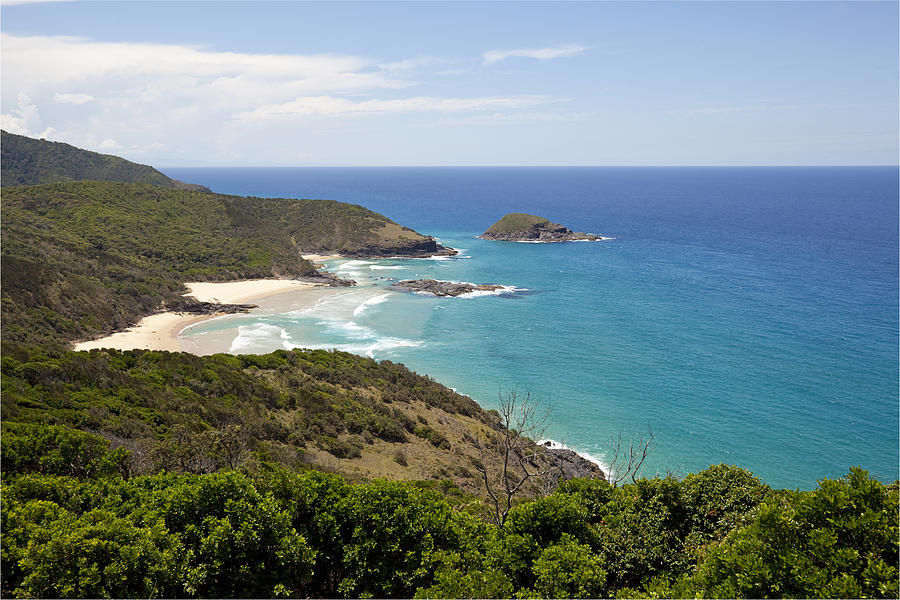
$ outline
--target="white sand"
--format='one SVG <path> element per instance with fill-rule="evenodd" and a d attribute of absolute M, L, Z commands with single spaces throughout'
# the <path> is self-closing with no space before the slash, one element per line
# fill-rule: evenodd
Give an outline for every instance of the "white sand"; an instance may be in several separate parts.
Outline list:
<path fill-rule="evenodd" d="M 164 312 L 143 318 L 137 325 L 125 331 L 114 333 L 108 336 L 94 340 L 77 343 L 72 348 L 77 351 L 104 348 L 112 348 L 121 350 L 144 349 L 174 351 L 180 351 L 180 343 L 177 336 L 180 331 L 192 323 L 207 319 L 207 315 L 202 316 L 169 312 Z"/>
<path fill-rule="evenodd" d="M 331 260 L 345 258 L 341 255 L 337 254 L 329 254 L 325 255 L 319 254 L 301 254 L 302 258 L 311 262 L 315 263 L 319 263 L 326 260 Z"/>
<path fill-rule="evenodd" d="M 164 312 L 144 317 L 135 327 L 97 339 L 74 344 L 73 350 L 86 350 L 102 348 L 112 348 L 121 350 L 140 349 L 175 351 L 182 350 L 178 334 L 189 326 L 209 319 L 218 315 L 200 315 L 185 313 Z M 216 283 L 202 282 L 185 284 L 190 291 L 186 296 L 191 296 L 202 302 L 216 302 L 226 304 L 250 303 L 251 301 L 290 291 L 317 288 L 318 284 L 293 280 L 262 279 Z"/>
<path fill-rule="evenodd" d="M 252 300 L 301 288 L 313 288 L 320 284 L 293 280 L 260 279 L 217 283 L 201 282 L 184 284 L 191 291 L 185 296 L 191 296 L 202 302 L 216 302 L 226 304 L 233 304 L 246 303 Z"/>

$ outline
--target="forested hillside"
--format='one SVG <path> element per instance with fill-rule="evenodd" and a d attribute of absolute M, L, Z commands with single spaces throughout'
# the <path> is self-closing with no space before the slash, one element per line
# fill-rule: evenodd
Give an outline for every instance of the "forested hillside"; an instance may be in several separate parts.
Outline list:
<path fill-rule="evenodd" d="M 182 182 L 170 178 L 152 167 L 131 162 L 116 156 L 102 154 L 78 148 L 65 143 L 32 138 L 2 131 L 0 135 L 0 166 L 0 183 L 5 187 L 82 180 L 112 181 L 142 183 L 171 188 L 209 191 L 204 186 Z"/>
<path fill-rule="evenodd" d="M 445 250 L 432 240 L 360 206 L 332 201 L 252 198 L 128 183 L 85 181 L 3 189 L 2 296 L 3 340 L 54 345 L 97 336 L 127 326 L 184 294 L 183 282 L 270 277 L 316 277 L 314 266 L 300 257 L 302 252 L 340 252 L 350 255 L 427 255 Z"/>

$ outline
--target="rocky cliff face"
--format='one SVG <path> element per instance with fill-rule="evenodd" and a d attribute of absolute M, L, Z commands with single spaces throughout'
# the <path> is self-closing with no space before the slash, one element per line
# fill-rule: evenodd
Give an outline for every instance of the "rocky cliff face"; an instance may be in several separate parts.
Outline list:
<path fill-rule="evenodd" d="M 548 448 L 546 451 L 548 456 L 555 466 L 560 472 L 560 477 L 564 480 L 583 477 L 588 478 L 598 478 L 606 480 L 606 474 L 594 463 L 584 458 L 573 451 L 568 449 L 556 448 Z"/>
<path fill-rule="evenodd" d="M 423 239 L 407 240 L 397 240 L 384 243 L 367 245 L 357 250 L 349 251 L 341 251 L 342 254 L 356 258 L 384 258 L 398 256 L 410 258 L 423 258 L 433 256 L 453 256 L 459 253 L 455 249 L 446 247 L 440 244 L 432 237 L 427 237 Z"/>

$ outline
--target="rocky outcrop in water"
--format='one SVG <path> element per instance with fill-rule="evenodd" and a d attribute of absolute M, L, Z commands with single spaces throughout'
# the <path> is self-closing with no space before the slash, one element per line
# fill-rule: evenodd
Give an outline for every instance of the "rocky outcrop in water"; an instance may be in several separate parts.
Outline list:
<path fill-rule="evenodd" d="M 499 220 L 479 237 L 483 239 L 498 241 L 536 242 L 594 241 L 603 240 L 601 236 L 579 232 L 574 232 L 565 226 L 551 222 L 546 218 L 520 213 L 510 213 Z"/>
<path fill-rule="evenodd" d="M 482 284 L 458 283 L 428 279 L 421 279 L 419 280 L 408 280 L 400 281 L 392 285 L 393 288 L 407 291 L 429 293 L 441 297 L 451 296 L 452 297 L 458 296 L 476 291 L 495 291 L 503 288 L 504 286 L 493 284 Z"/>

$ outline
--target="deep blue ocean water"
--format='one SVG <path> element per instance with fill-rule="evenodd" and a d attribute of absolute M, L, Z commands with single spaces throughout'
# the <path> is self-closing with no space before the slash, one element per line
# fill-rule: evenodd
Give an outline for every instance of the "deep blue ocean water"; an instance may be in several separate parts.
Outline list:
<path fill-rule="evenodd" d="M 323 299 L 309 311 L 209 322 L 205 328 L 235 328 L 234 351 L 264 351 L 296 345 L 341 348 L 399 362 L 494 407 L 499 388 L 528 388 L 552 405 L 553 423 L 548 436 L 605 461 L 611 436 L 652 427 L 658 437 L 648 473 L 687 473 L 721 462 L 747 467 L 772 486 L 811 489 L 821 477 L 839 477 L 859 464 L 884 481 L 898 478 L 898 168 L 786 168 L 165 168 L 168 175 L 225 193 L 271 197 L 325 198 L 361 204 L 463 251 L 459 260 L 336 261 L 328 266 L 361 282 L 361 286 Z M 538 214 L 576 229 L 616 238 L 598 243 L 527 244 L 488 242 L 475 237 L 508 211 Z M 515 286 L 518 291 L 497 296 L 440 299 L 388 291 L 383 277 L 424 277 Z"/>

